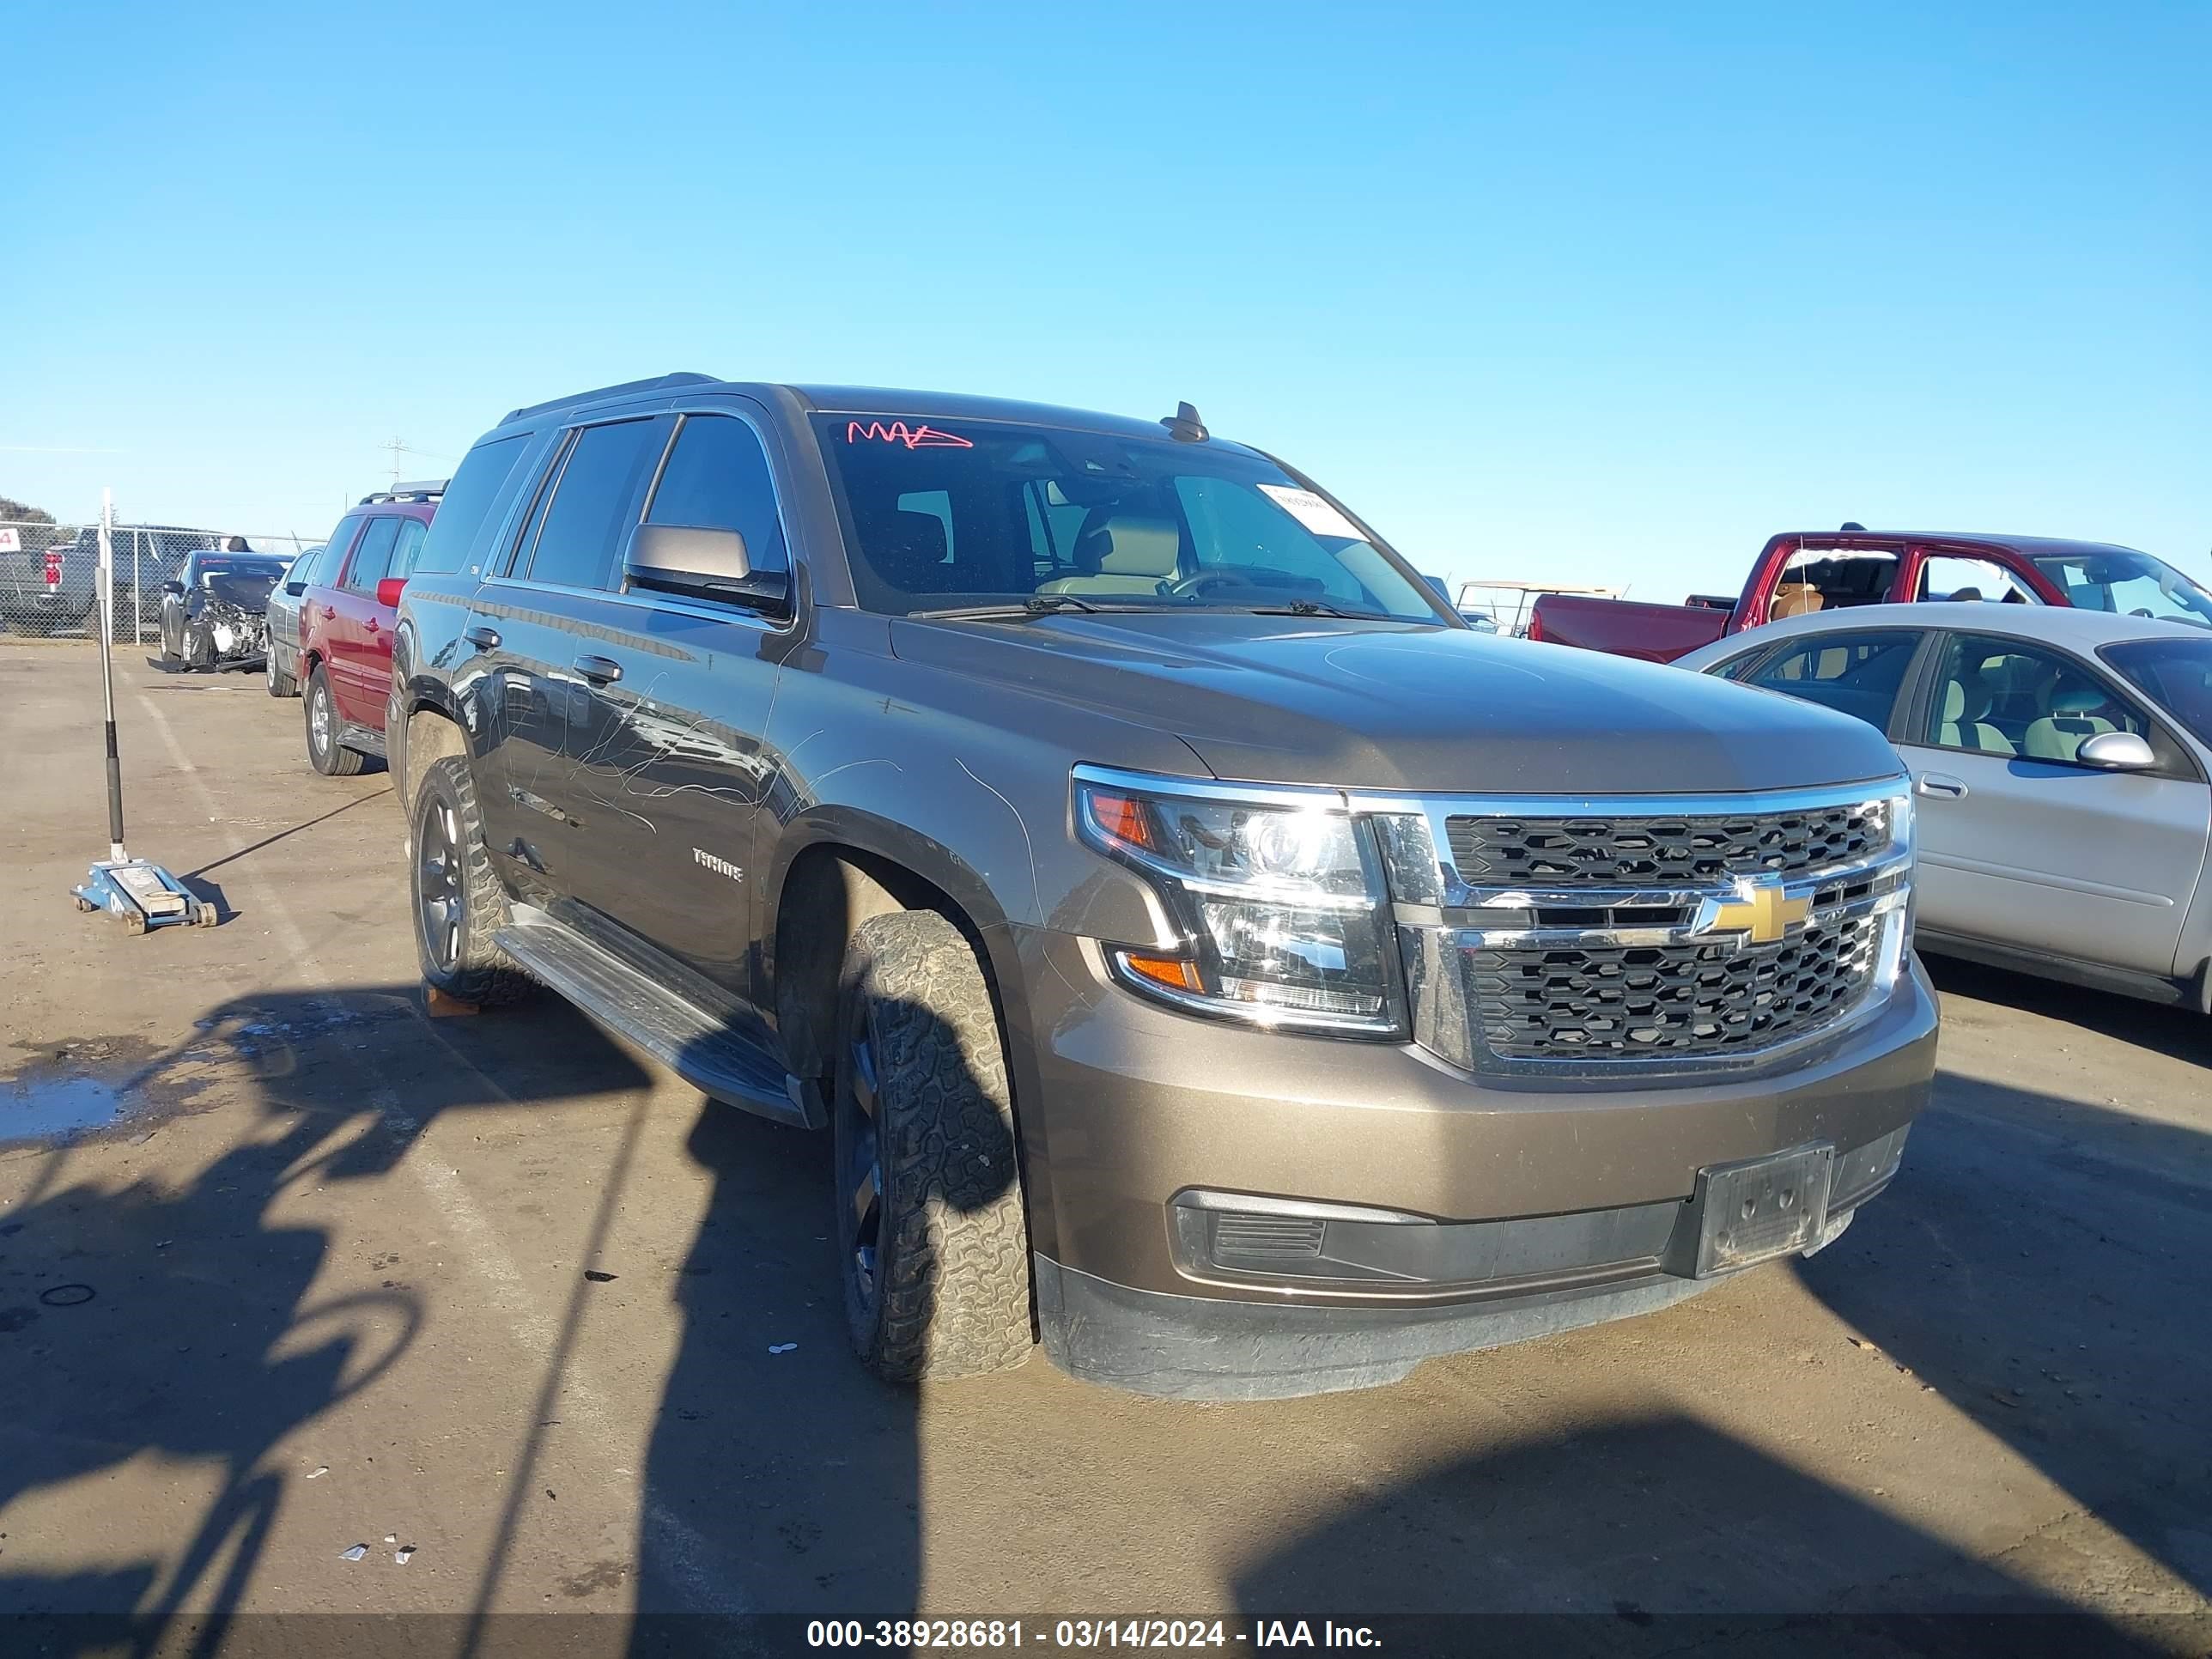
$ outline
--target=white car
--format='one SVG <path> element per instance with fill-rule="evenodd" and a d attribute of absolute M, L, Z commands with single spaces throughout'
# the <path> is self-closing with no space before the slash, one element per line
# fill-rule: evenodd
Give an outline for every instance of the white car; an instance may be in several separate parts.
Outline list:
<path fill-rule="evenodd" d="M 1846 711 L 1884 730 L 1915 777 L 1917 942 L 1921 949 L 2212 1012 L 2212 885 L 2205 869 L 2212 839 L 2212 631 L 2190 624 L 2057 606 L 1966 602 L 1861 606 L 1809 614 L 1733 635 L 1680 659 L 1678 665 Z"/>

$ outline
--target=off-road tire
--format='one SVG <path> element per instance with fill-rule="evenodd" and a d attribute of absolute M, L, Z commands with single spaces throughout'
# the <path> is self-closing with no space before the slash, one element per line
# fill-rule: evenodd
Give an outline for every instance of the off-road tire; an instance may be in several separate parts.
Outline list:
<path fill-rule="evenodd" d="M 530 994 L 535 983 L 493 940 L 493 934 L 508 921 L 508 900 L 492 867 L 477 808 L 473 781 L 465 758 L 447 756 L 431 763 L 416 786 L 410 815 L 408 841 L 411 908 L 423 981 L 458 1001 L 483 1006 L 511 1003 Z M 434 947 L 428 935 L 425 896 L 429 862 L 440 857 L 439 842 L 449 840 L 454 896 L 459 903 L 459 942 L 450 953 Z M 433 816 L 450 814 L 451 837 Z"/>
<path fill-rule="evenodd" d="M 982 1375 L 1018 1367 L 1033 1350 L 1030 1256 L 1008 1074 L 992 994 L 970 944 L 946 918 L 931 911 L 908 911 L 871 917 L 850 938 L 841 975 L 833 1117 L 835 1218 L 849 1333 L 857 1355 L 878 1376 L 899 1382 Z M 871 1121 L 877 1195 L 872 1280 L 862 1270 L 857 1245 L 863 1226 L 847 1172 L 857 1172 Z M 863 1044 L 874 1072 L 872 1115 L 858 1108 Z"/>
<path fill-rule="evenodd" d="M 308 758 L 316 771 L 326 776 L 351 776 L 361 773 L 367 758 L 358 751 L 345 747 L 337 740 L 338 716 L 323 665 L 319 664 L 312 670 L 303 702 Z M 316 733 L 319 702 L 325 736 L 319 743 Z"/>

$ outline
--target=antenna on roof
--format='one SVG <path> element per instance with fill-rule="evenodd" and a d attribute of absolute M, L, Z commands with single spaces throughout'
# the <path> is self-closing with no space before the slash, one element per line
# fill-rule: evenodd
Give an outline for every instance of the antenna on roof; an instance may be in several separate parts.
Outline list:
<path fill-rule="evenodd" d="M 1188 401 L 1179 402 L 1175 416 L 1162 418 L 1159 423 L 1167 428 L 1171 437 L 1178 441 L 1193 442 L 1206 442 L 1209 435 L 1194 405 Z"/>
<path fill-rule="evenodd" d="M 1840 526 L 1838 533 L 1854 532 L 1865 533 L 1866 528 L 1863 525 L 1856 521 L 1846 521 Z"/>

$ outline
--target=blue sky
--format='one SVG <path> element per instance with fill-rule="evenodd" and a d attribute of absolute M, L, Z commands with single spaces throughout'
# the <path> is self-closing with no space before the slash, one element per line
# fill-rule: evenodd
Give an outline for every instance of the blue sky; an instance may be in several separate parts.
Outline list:
<path fill-rule="evenodd" d="M 2212 577 L 2212 7 L 1654 8 L 949 4 L 183 7 L 123 3 L 13 10 L 11 118 L 0 131 L 0 198 L 14 240 L 0 261 L 0 491 L 79 518 L 111 483 L 125 516 L 318 536 L 389 467 L 380 441 L 405 438 L 408 476 L 435 475 L 513 404 L 665 369 L 994 392 L 1150 416 L 1190 398 L 1215 430 L 1281 452 L 1343 495 L 1425 568 L 1452 575 L 1627 583 L 1644 599 L 1734 586 L 1771 531 L 1839 523 L 2076 534 L 2136 544 Z"/>

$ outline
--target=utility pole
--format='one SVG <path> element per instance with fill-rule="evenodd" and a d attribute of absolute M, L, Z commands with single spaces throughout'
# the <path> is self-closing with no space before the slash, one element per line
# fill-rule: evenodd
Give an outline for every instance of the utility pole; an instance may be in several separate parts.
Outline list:
<path fill-rule="evenodd" d="M 396 436 L 379 447 L 392 453 L 392 477 L 395 486 L 400 479 L 403 469 L 401 458 L 404 453 L 410 453 L 410 447 L 402 438 Z"/>

